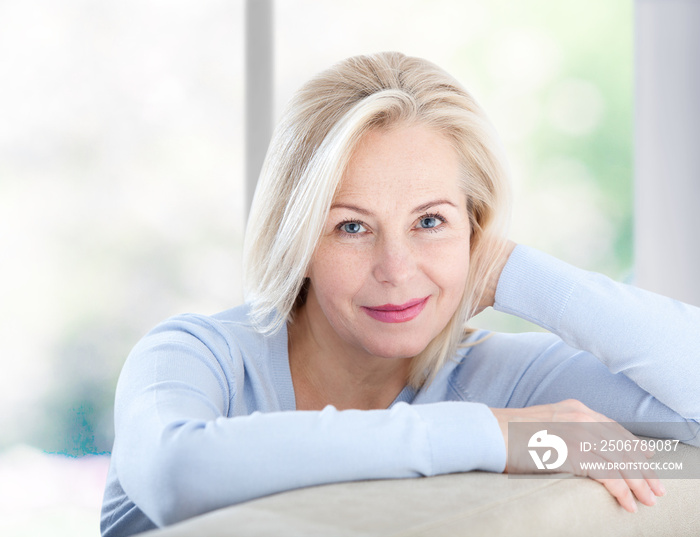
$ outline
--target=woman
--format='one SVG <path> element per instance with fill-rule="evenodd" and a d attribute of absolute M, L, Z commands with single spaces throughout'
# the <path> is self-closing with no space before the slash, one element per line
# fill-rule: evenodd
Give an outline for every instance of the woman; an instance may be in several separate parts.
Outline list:
<path fill-rule="evenodd" d="M 497 140 L 479 106 L 451 77 L 429 62 L 393 53 L 348 59 L 305 84 L 290 105 L 273 137 L 248 222 L 245 252 L 247 304 L 214 316 L 184 315 L 168 320 L 148 334 L 133 350 L 120 377 L 115 405 L 115 441 L 102 518 L 103 535 L 129 535 L 243 501 L 294 488 L 348 480 L 407 477 L 476 470 L 504 472 L 509 421 L 625 421 L 688 422 L 687 441 L 699 443 L 692 428 L 700 414 L 698 355 L 700 310 L 581 271 L 538 252 L 501 239 L 508 210 L 507 177 Z M 552 334 L 490 334 L 463 329 L 468 318 L 489 305 L 549 328 Z M 628 511 L 636 510 L 636 500 L 651 506 L 664 489 L 654 474 L 635 479 L 598 479 Z M 509 471 L 521 470 L 509 458 Z"/>

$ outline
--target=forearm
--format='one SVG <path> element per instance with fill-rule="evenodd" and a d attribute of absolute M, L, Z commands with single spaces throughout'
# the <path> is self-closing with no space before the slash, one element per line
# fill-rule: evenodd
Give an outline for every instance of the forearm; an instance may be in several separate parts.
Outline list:
<path fill-rule="evenodd" d="M 686 418 L 693 419 L 700 417 L 700 329 L 700 309 L 635 288 L 617 283 L 603 276 L 578 269 L 529 248 L 517 247 L 503 270 L 496 295 L 495 309 L 523 317 L 555 333 L 571 346 L 592 353 L 613 373 L 622 373 L 660 401 Z"/>
<path fill-rule="evenodd" d="M 213 421 L 179 420 L 158 430 L 155 417 L 149 424 L 142 417 L 137 430 L 122 431 L 115 454 L 123 488 L 136 504 L 159 525 L 167 525 L 211 510 L 270 494 L 296 488 L 335 482 L 368 479 L 412 477 L 473 470 L 502 471 L 505 465 L 505 450 L 495 418 L 484 405 L 460 402 L 447 402 L 425 405 L 397 404 L 389 410 L 367 411 L 338 411 L 329 406 L 324 411 L 259 413 L 233 418 L 220 418 Z"/>

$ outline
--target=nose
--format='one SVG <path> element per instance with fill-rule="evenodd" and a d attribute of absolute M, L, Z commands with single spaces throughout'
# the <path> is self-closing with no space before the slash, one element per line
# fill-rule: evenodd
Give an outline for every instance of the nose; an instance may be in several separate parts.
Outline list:
<path fill-rule="evenodd" d="M 389 284 L 396 286 L 403 284 L 411 280 L 417 269 L 417 262 L 414 252 L 408 239 L 401 237 L 385 237 L 375 245 L 375 250 L 373 274 L 378 282 Z"/>

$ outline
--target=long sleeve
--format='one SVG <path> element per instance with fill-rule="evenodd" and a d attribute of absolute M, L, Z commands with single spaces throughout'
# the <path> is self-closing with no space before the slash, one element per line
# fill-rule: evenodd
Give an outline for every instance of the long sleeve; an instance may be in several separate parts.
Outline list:
<path fill-rule="evenodd" d="M 505 451 L 496 420 L 487 407 L 481 403 L 441 402 L 431 405 L 410 405 L 401 402 L 386 410 L 364 411 L 353 410 L 339 411 L 330 406 L 321 411 L 287 411 L 279 409 L 276 391 L 264 380 L 264 371 L 254 369 L 261 356 L 246 357 L 251 366 L 246 369 L 236 341 L 225 329 L 203 318 L 190 317 L 168 322 L 146 338 L 134 349 L 120 377 L 115 410 L 116 439 L 113 460 L 120 485 L 130 500 L 157 525 L 166 525 L 221 507 L 294 488 L 349 480 L 410 477 L 474 470 L 503 471 Z"/>
<path fill-rule="evenodd" d="M 700 415 L 700 309 L 633 287 L 617 283 L 601 275 L 581 270 L 527 247 L 517 246 L 507 264 L 498 285 L 495 309 L 522 317 L 550 330 L 553 334 L 502 335 L 475 347 L 469 371 L 462 375 L 467 390 L 474 392 L 476 383 L 494 382 L 492 390 L 483 397 L 475 392 L 475 398 L 493 406 L 525 406 L 552 402 L 567 398 L 576 398 L 616 420 L 633 422 L 696 421 Z M 691 423 L 685 442 L 699 444 L 697 423 Z"/>
<path fill-rule="evenodd" d="M 326 409 L 317 412 L 295 411 L 293 389 L 288 369 L 286 332 L 266 338 L 245 327 L 244 313 L 224 320 L 200 316 L 182 316 L 164 323 L 142 340 L 132 352 L 120 377 L 115 408 L 116 440 L 103 520 L 106 536 L 130 535 L 148 519 L 160 527 L 221 507 L 294 488 L 350 480 L 411 477 L 472 470 L 502 471 L 505 463 L 505 448 L 498 424 L 488 407 L 522 407 L 574 398 L 620 422 L 681 422 L 689 425 L 683 441 L 699 444 L 697 421 L 700 411 L 700 310 L 575 268 L 527 247 L 516 247 L 498 283 L 495 308 L 533 321 L 552 333 L 496 334 L 465 350 L 462 358 L 447 363 L 430 386 L 385 410 L 367 411 Z M 633 432 L 652 435 L 658 431 L 641 429 Z"/>

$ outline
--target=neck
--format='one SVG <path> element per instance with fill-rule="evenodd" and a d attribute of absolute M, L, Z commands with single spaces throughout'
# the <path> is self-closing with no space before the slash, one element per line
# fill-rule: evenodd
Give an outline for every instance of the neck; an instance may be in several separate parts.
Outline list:
<path fill-rule="evenodd" d="M 330 404 L 339 409 L 377 409 L 386 408 L 391 404 L 406 385 L 411 359 L 391 359 L 372 356 L 357 349 L 349 349 L 338 342 L 325 341 L 318 332 L 314 331 L 306 309 L 303 305 L 288 328 L 288 343 L 290 367 L 296 399 L 297 410 L 319 410 Z"/>

